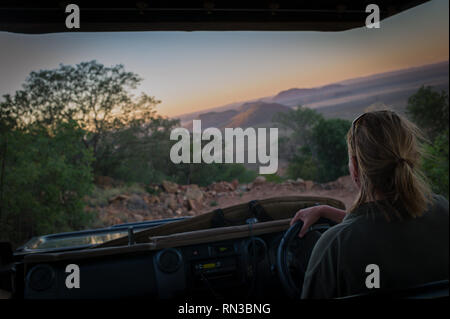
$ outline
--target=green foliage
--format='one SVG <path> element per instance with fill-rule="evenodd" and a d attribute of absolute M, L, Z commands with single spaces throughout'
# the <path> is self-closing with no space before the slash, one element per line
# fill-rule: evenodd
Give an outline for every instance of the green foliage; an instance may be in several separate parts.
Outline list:
<path fill-rule="evenodd" d="M 448 95 L 444 90 L 440 93 L 436 92 L 430 86 L 426 87 L 422 86 L 417 92 L 408 99 L 407 113 L 414 122 L 426 132 L 431 140 L 433 140 L 447 129 L 449 124 L 449 110 Z"/>
<path fill-rule="evenodd" d="M 319 172 L 318 167 L 318 163 L 313 157 L 310 147 L 306 146 L 300 148 L 291 161 L 290 161 L 287 172 L 288 177 L 295 179 L 299 177 L 305 180 L 313 180 L 317 179 L 318 173 Z"/>
<path fill-rule="evenodd" d="M 170 176 L 173 169 L 169 156 L 171 147 L 173 143 L 170 139 L 170 131 L 180 123 L 176 120 L 172 120 L 165 118 L 155 116 L 146 123 L 137 125 L 133 124 L 126 128 L 108 133 L 100 144 L 98 150 L 97 159 L 94 169 L 100 175 L 109 176 L 119 180 L 130 182 L 151 183 L 158 183 Z"/>
<path fill-rule="evenodd" d="M 85 201 L 89 206 L 94 207 L 104 207 L 108 205 L 110 199 L 118 195 L 123 194 L 132 194 L 143 195 L 148 193 L 149 188 L 137 183 L 130 183 L 115 187 L 105 188 L 101 188 L 94 185 L 92 191 L 86 199 Z"/>
<path fill-rule="evenodd" d="M 208 164 L 201 163 L 197 164 L 189 164 L 177 165 L 182 170 L 178 172 L 177 178 L 173 181 L 183 184 L 197 184 L 201 186 L 206 186 L 214 182 L 223 181 L 231 182 L 232 180 L 236 179 L 241 183 L 247 183 L 252 181 L 257 177 L 257 173 L 251 170 L 246 169 L 244 165 L 240 164 L 224 164 L 214 163 Z"/>
<path fill-rule="evenodd" d="M 256 173 L 239 164 L 173 164 L 170 160 L 170 149 L 174 142 L 170 140 L 170 131 L 180 123 L 157 115 L 154 108 L 160 101 L 143 93 L 138 98 L 129 92 L 137 88 L 142 80 L 137 74 L 126 71 L 122 65 L 107 67 L 95 61 L 90 61 L 74 65 L 61 65 L 56 69 L 31 72 L 20 90 L 11 95 L 4 95 L 0 106 L 0 233 L 3 239 L 18 243 L 35 235 L 80 229 L 92 225 L 91 215 L 85 214 L 84 205 L 99 206 L 107 205 L 110 197 L 125 192 L 159 192 L 147 185 L 161 182 L 165 179 L 184 184 L 188 182 L 206 186 L 214 181 L 238 179 L 242 182 L 250 182 L 256 177 Z M 93 188 L 93 175 L 108 176 L 123 182 L 123 186 L 107 189 Z"/>
<path fill-rule="evenodd" d="M 262 176 L 266 178 L 266 181 L 271 182 L 278 183 L 282 183 L 286 180 L 284 178 L 276 174 L 267 174 Z"/>
<path fill-rule="evenodd" d="M 302 106 L 298 106 L 297 109 L 282 113 L 277 113 L 274 117 L 273 122 L 277 124 L 281 127 L 287 129 L 290 137 L 280 136 L 279 143 L 280 148 L 279 155 L 290 160 L 294 157 L 299 146 L 307 145 L 311 143 L 311 139 L 312 129 L 319 120 L 323 119 L 322 115 L 316 111 Z"/>
<path fill-rule="evenodd" d="M 0 161 L 4 167 L 2 179 L 0 226 L 0 232 L 2 236 L 14 243 L 20 243 L 34 235 L 55 232 L 65 231 L 82 228 L 91 221 L 91 216 L 84 212 L 83 197 L 91 191 L 93 177 L 90 165 L 93 159 L 91 151 L 85 148 L 82 142 L 83 131 L 74 121 L 66 123 L 55 123 L 52 130 L 38 125 L 30 127 L 27 131 L 17 129 L 2 133 L 0 141 L 2 151 Z"/>
<path fill-rule="evenodd" d="M 425 173 L 430 181 L 433 192 L 444 195 L 448 200 L 449 196 L 449 130 L 436 137 L 433 144 L 427 146 L 426 150 L 429 156 L 426 156 L 423 160 L 423 168 Z"/>
<path fill-rule="evenodd" d="M 284 127 L 292 131 L 291 137 L 280 140 L 280 144 L 284 144 L 285 150 L 291 152 L 285 157 L 289 159 L 289 164 L 287 173 L 290 178 L 298 178 L 309 179 L 321 182 L 325 182 L 333 180 L 348 173 L 347 165 L 348 161 L 347 147 L 345 139 L 345 135 L 350 127 L 350 122 L 340 119 L 324 119 L 317 111 L 299 106 L 297 110 L 278 115 L 275 120 Z"/>
<path fill-rule="evenodd" d="M 445 91 L 439 92 L 434 91 L 431 87 L 425 87 L 423 86 L 413 95 L 409 98 L 407 108 L 407 113 L 412 120 L 427 134 L 427 137 L 432 143 L 425 145 L 426 154 L 423 159 L 423 171 L 430 182 L 433 191 L 449 198 L 449 154 L 448 150 L 449 146 L 449 110 L 448 95 Z"/>
<path fill-rule="evenodd" d="M 311 149 L 318 163 L 317 182 L 326 182 L 334 180 L 341 176 L 348 174 L 348 151 L 345 137 L 351 125 L 349 121 L 341 119 L 321 119 L 314 127 L 312 133 L 312 140 Z"/>
<path fill-rule="evenodd" d="M 80 126 L 87 128 L 87 133 L 82 137 L 86 148 L 92 148 L 96 161 L 101 159 L 97 155 L 98 146 L 102 141 L 106 133 L 127 127 L 131 124 L 145 123 L 155 116 L 154 106 L 161 102 L 143 93 L 138 97 L 133 96 L 129 91 L 137 88 L 142 80 L 137 74 L 126 71 L 122 65 L 107 67 L 94 60 L 87 62 L 83 62 L 74 66 L 61 64 L 58 69 L 34 71 L 27 77 L 22 90 L 16 91 L 14 95 L 4 95 L 4 100 L 0 104 L 1 110 L 21 127 L 26 127 L 31 124 L 36 123 L 50 127 L 61 121 L 75 120 Z"/>

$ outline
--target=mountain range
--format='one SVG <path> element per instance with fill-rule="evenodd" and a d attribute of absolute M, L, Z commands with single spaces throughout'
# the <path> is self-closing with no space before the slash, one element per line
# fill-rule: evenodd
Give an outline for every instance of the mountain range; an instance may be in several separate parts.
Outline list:
<path fill-rule="evenodd" d="M 286 112 L 300 105 L 314 109 L 321 113 L 327 118 L 332 117 L 348 119 L 352 119 L 369 108 L 374 108 L 386 106 L 401 113 L 405 111 L 408 99 L 413 94 L 423 85 L 432 87 L 437 90 L 448 90 L 449 84 L 449 60 L 438 63 L 376 74 L 364 77 L 349 79 L 319 87 L 307 88 L 292 88 L 282 91 L 275 95 L 252 100 L 233 103 L 205 111 L 182 115 L 178 117 L 185 128 L 192 128 L 192 119 L 201 119 L 203 128 L 212 127 L 222 128 L 229 127 L 273 127 L 272 120 L 274 115 L 279 112 Z"/>

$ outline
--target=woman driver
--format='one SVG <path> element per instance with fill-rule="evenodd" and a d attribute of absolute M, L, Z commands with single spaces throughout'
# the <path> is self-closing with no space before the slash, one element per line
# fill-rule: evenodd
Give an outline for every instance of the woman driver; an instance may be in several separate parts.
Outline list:
<path fill-rule="evenodd" d="M 378 287 L 384 289 L 406 288 L 449 278 L 449 203 L 444 197 L 431 194 L 428 186 L 424 181 L 419 168 L 421 157 L 418 131 L 409 121 L 390 111 L 378 111 L 365 113 L 353 121 L 352 126 L 347 135 L 347 143 L 349 151 L 349 168 L 351 176 L 359 191 L 356 201 L 348 213 L 329 206 L 318 206 L 300 210 L 291 221 L 291 225 L 300 219 L 304 222 L 300 237 L 305 235 L 309 227 L 317 221 L 320 216 L 340 223 L 324 233 L 314 248 L 306 271 L 302 294 L 302 298 L 333 298 L 372 291 Z"/>

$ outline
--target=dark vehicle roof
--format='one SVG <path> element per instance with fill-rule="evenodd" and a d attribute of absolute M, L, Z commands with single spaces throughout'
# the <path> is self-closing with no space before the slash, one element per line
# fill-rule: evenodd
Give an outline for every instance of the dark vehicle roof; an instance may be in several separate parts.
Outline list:
<path fill-rule="evenodd" d="M 365 11 L 366 6 L 374 1 L 327 0 L 293 1 L 280 0 L 276 1 L 217 0 L 183 1 L 132 1 L 106 2 L 81 0 L 75 3 L 79 6 L 82 26 L 78 31 L 86 32 L 119 31 L 200 31 L 247 30 L 270 31 L 341 31 L 363 26 L 368 15 Z M 64 7 L 71 2 L 54 1 L 39 2 L 29 1 L 3 1 L 0 5 L 0 31 L 28 33 L 77 32 L 66 29 L 64 21 L 67 15 Z M 383 19 L 424 3 L 429 0 L 379 0 L 375 3 L 380 7 L 380 18 Z"/>

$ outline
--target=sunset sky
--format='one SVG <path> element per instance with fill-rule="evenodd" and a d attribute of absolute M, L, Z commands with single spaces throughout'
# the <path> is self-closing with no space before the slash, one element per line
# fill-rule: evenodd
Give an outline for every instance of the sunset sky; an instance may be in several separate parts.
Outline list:
<path fill-rule="evenodd" d="M 0 94 L 11 93 L 18 89 L 32 70 L 57 68 L 59 63 L 73 64 L 94 59 L 106 65 L 123 64 L 127 70 L 137 73 L 144 79 L 138 91 L 143 91 L 163 101 L 157 109 L 160 114 L 171 116 L 197 111 L 240 101 L 272 95 L 289 88 L 318 86 L 355 77 L 448 60 L 449 56 L 449 2 L 445 0 L 434 0 L 382 21 L 380 29 L 360 28 L 342 32 L 155 32 L 67 33 L 36 35 L 28 35 L 0 32 Z"/>

